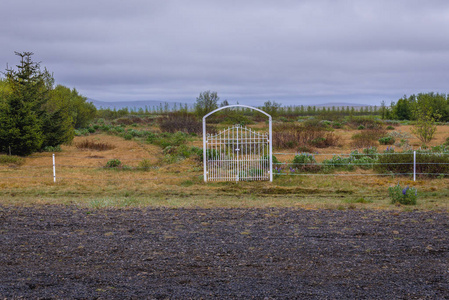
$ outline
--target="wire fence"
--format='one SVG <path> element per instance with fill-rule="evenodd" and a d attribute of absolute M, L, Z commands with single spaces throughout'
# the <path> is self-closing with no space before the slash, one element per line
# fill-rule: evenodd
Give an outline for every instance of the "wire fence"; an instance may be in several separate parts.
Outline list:
<path fill-rule="evenodd" d="M 273 175 L 278 176 L 340 176 L 344 177 L 373 176 L 412 176 L 415 182 L 417 177 L 442 177 L 449 176 L 449 153 L 422 153 L 414 151 L 405 153 L 367 153 L 317 154 L 295 153 L 274 153 L 274 155 L 291 157 L 304 156 L 305 160 L 298 162 L 294 160 L 286 162 L 273 162 Z M 65 171 L 69 169 L 79 169 L 83 170 L 92 169 L 115 169 L 107 167 L 107 163 L 112 158 L 102 157 L 84 157 L 52 154 L 47 156 L 40 155 L 27 157 L 27 164 L 19 166 L 13 165 L 0 165 L 0 179 L 34 179 L 47 180 L 52 178 L 54 183 L 60 180 L 93 180 L 89 177 L 77 176 L 69 176 Z M 133 174 L 132 179 L 125 176 L 107 177 L 96 176 L 96 180 L 143 181 L 161 181 L 169 179 L 176 179 L 201 177 L 202 169 L 199 164 L 197 170 L 199 174 L 192 174 L 180 173 L 171 175 L 165 172 L 159 176 L 159 167 L 155 164 L 144 167 L 122 165 L 122 171 L 129 171 L 139 170 L 155 171 L 147 176 Z M 74 159 L 79 159 L 97 161 L 97 165 L 73 164 Z M 119 161 L 134 164 L 151 158 L 126 158 Z M 402 157 L 398 163 L 393 157 Z M 68 159 L 72 163 L 65 163 Z M 389 157 L 385 160 L 380 157 Z M 29 170 L 38 170 L 33 173 Z M 21 171 L 25 170 L 25 175 Z"/>

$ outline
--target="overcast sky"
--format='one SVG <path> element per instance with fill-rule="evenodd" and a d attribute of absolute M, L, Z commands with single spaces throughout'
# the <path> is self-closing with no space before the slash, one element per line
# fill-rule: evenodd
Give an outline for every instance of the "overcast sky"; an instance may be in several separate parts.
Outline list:
<path fill-rule="evenodd" d="M 54 73 L 56 83 L 75 88 L 84 96 L 101 101 L 150 100 L 193 102 L 202 90 L 217 91 L 221 100 L 227 99 L 231 103 L 260 105 L 269 100 L 287 105 L 338 102 L 360 103 L 378 105 L 383 99 L 388 104 L 403 96 L 421 92 L 449 92 L 449 1 L 381 0 L 327 1 L 203 0 L 109 0 L 105 1 L 87 0 L 0 0 L 0 57 L 1 69 L 19 63 L 14 51 L 34 51 L 34 59 Z"/>

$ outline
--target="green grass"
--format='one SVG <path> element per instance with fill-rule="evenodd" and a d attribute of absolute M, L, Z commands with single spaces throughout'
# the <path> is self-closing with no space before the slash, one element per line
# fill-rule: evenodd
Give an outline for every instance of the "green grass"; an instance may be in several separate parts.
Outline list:
<path fill-rule="evenodd" d="M 19 156 L 15 156 L 11 155 L 12 156 L 6 155 L 0 155 L 0 165 L 15 165 L 19 166 L 24 164 L 25 163 L 25 159 L 24 158 Z"/>

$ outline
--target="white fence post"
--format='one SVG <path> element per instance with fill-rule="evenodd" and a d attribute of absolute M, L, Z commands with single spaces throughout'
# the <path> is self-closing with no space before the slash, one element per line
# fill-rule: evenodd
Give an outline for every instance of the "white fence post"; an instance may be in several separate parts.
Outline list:
<path fill-rule="evenodd" d="M 56 183 L 56 179 L 55 164 L 55 154 L 52 155 L 53 161 L 53 173 L 54 183 Z"/>
<path fill-rule="evenodd" d="M 416 150 L 414 150 L 413 160 L 414 158 L 413 165 L 413 181 L 416 181 Z"/>

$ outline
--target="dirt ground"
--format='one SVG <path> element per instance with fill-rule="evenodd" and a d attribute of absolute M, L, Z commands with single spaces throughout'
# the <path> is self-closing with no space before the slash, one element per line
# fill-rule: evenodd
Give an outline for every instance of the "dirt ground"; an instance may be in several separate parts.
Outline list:
<path fill-rule="evenodd" d="M 243 209 L 107 209 L 95 210 L 66 206 L 36 206 L 32 207 L 0 206 L 0 298 L 65 299 L 143 299 L 208 299 L 213 298 L 298 299 L 449 299 L 449 218 L 447 213 L 355 210 Z"/>

